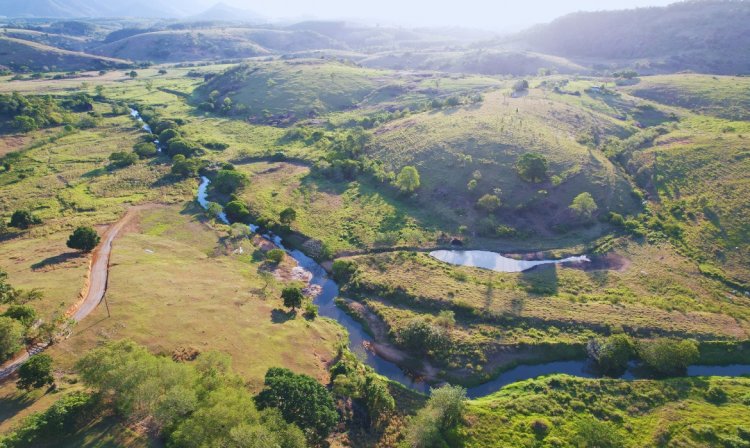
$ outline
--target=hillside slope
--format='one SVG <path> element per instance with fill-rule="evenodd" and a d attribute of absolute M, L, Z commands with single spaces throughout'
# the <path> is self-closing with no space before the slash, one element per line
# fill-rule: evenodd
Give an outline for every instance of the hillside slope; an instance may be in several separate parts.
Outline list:
<path fill-rule="evenodd" d="M 65 50 L 15 38 L 0 37 L 0 60 L 3 65 L 15 70 L 25 68 L 36 71 L 56 70 L 61 71 L 95 70 L 108 69 L 128 66 L 130 62 L 121 59 L 97 56 L 84 53 Z"/>
<path fill-rule="evenodd" d="M 746 25 L 750 19 L 750 2 L 725 0 L 708 0 L 706 1 L 681 2 L 662 8 L 647 8 L 617 11 L 584 12 L 567 15 L 548 24 L 536 27 L 518 35 L 508 42 L 531 50 L 558 55 L 574 59 L 587 60 L 592 64 L 600 64 L 610 62 L 615 65 L 634 65 L 644 72 L 689 70 L 723 74 L 750 73 L 750 59 L 736 56 L 747 54 L 750 49 L 750 34 Z"/>

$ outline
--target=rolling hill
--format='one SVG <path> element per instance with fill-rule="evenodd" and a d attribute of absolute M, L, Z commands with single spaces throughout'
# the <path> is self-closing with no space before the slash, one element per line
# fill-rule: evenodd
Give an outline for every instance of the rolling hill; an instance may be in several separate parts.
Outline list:
<path fill-rule="evenodd" d="M 126 67 L 130 65 L 129 61 L 121 59 L 98 56 L 79 52 L 70 51 L 28 41 L 6 37 L 0 37 L 0 60 L 2 64 L 14 70 L 24 68 L 36 71 L 65 71 L 96 70 Z"/>

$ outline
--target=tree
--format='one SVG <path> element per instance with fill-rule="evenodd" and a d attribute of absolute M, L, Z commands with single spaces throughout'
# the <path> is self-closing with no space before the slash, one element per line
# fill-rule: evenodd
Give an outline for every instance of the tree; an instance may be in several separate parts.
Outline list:
<path fill-rule="evenodd" d="M 365 402 L 371 426 L 376 427 L 387 420 L 390 415 L 395 409 L 395 402 L 386 385 L 383 381 L 374 375 L 371 374 L 366 376 L 363 388 L 363 398 Z"/>
<path fill-rule="evenodd" d="M 223 169 L 219 170 L 213 183 L 214 188 L 220 193 L 229 195 L 234 193 L 238 190 L 245 187 L 250 182 L 246 174 L 238 171 Z"/>
<path fill-rule="evenodd" d="M 33 325 L 37 318 L 37 314 L 34 308 L 26 305 L 13 304 L 1 315 L 4 317 L 8 317 L 17 321 L 21 323 L 25 328 L 29 328 Z"/>
<path fill-rule="evenodd" d="M 521 178 L 529 182 L 537 183 L 542 181 L 547 177 L 548 165 L 548 161 L 543 155 L 536 153 L 525 153 L 517 160 L 516 167 L 518 173 Z"/>
<path fill-rule="evenodd" d="M 583 192 L 574 198 L 569 208 L 581 219 L 588 221 L 592 218 L 593 214 L 597 211 L 598 207 L 591 194 L 587 192 Z"/>
<path fill-rule="evenodd" d="M 650 341 L 641 341 L 638 346 L 638 354 L 642 361 L 650 368 L 659 373 L 667 375 L 672 375 L 684 373 L 688 366 L 696 362 L 699 358 L 699 352 L 697 342 L 690 340 L 676 340 L 665 338 L 661 338 Z"/>
<path fill-rule="evenodd" d="M 151 142 L 143 142 L 135 145 L 134 148 L 134 152 L 141 158 L 148 158 L 156 156 L 158 152 L 157 146 Z"/>
<path fill-rule="evenodd" d="M 180 139 L 181 137 L 180 132 L 172 128 L 168 128 L 164 130 L 159 134 L 159 140 L 161 144 L 166 145 L 170 143 L 174 139 Z"/>
<path fill-rule="evenodd" d="M 18 389 L 29 390 L 39 388 L 48 385 L 54 384 L 54 379 L 52 372 L 53 360 L 48 354 L 38 354 L 33 356 L 26 362 L 20 366 L 18 371 L 19 377 L 17 384 Z"/>
<path fill-rule="evenodd" d="M 169 143 L 167 147 L 167 152 L 171 157 L 175 157 L 178 155 L 182 155 L 186 157 L 190 157 L 194 155 L 198 151 L 198 147 L 194 143 L 184 140 L 180 138 L 174 138 L 169 140 Z"/>
<path fill-rule="evenodd" d="M 633 353 L 633 346 L 632 342 L 628 336 L 624 334 L 617 334 L 605 339 L 591 339 L 587 345 L 587 351 L 591 359 L 595 361 L 603 373 L 618 376 L 622 374 L 627 368 L 628 363 Z"/>
<path fill-rule="evenodd" d="M 38 129 L 39 126 L 34 118 L 28 116 L 22 115 L 14 117 L 13 126 L 21 132 L 30 132 Z"/>
<path fill-rule="evenodd" d="M 457 425 L 460 421 L 465 410 L 466 390 L 459 386 L 445 386 L 437 389 L 432 389 L 430 397 L 425 407 L 420 410 L 410 423 L 407 429 L 407 443 L 414 448 L 429 448 L 443 446 L 448 446 L 444 439 L 444 434 Z"/>
<path fill-rule="evenodd" d="M 134 70 L 133 70 L 126 74 L 132 79 L 138 77 L 138 73 Z"/>
<path fill-rule="evenodd" d="M 77 228 L 70 236 L 66 243 L 69 248 L 79 250 L 85 253 L 90 252 L 99 244 L 100 238 L 96 231 L 90 227 L 82 227 Z"/>
<path fill-rule="evenodd" d="M 224 213 L 226 214 L 228 220 L 233 223 L 236 222 L 246 223 L 250 218 L 250 213 L 246 206 L 243 202 L 239 201 L 231 201 L 227 203 L 224 209 Z"/>
<path fill-rule="evenodd" d="M 40 224 L 41 220 L 33 215 L 32 213 L 26 210 L 17 210 L 12 214 L 9 226 L 21 229 L 27 229 L 33 225 Z"/>
<path fill-rule="evenodd" d="M 196 160 L 192 159 L 187 159 L 183 154 L 179 154 L 174 156 L 172 160 L 172 164 L 171 173 L 174 175 L 185 178 L 191 177 L 195 177 L 198 173 L 199 169 L 199 164 Z"/>
<path fill-rule="evenodd" d="M 520 80 L 513 84 L 513 91 L 517 93 L 517 92 L 521 92 L 529 89 L 529 84 L 527 80 Z"/>
<path fill-rule="evenodd" d="M 489 213 L 493 212 L 500 207 L 501 201 L 499 197 L 495 195 L 490 194 L 486 194 L 480 198 L 477 202 L 477 206 L 482 209 Z"/>
<path fill-rule="evenodd" d="M 396 186 L 403 192 L 409 193 L 414 191 L 419 188 L 420 184 L 420 176 L 417 170 L 414 166 L 404 166 L 396 178 Z"/>
<path fill-rule="evenodd" d="M 24 331 L 23 325 L 19 322 L 8 317 L 0 317 L 0 362 L 4 361 L 17 352 L 22 346 Z"/>
<path fill-rule="evenodd" d="M 294 311 L 299 307 L 301 307 L 304 296 L 300 287 L 287 287 L 282 290 L 281 296 L 285 307 L 290 308 Z"/>
<path fill-rule="evenodd" d="M 297 215 L 295 210 L 292 208 L 286 208 L 280 213 L 279 218 L 281 223 L 287 226 L 288 226 L 295 220 Z"/>
<path fill-rule="evenodd" d="M 269 251 L 268 251 L 266 255 L 266 258 L 271 262 L 275 264 L 279 264 L 283 260 L 285 256 L 285 252 L 281 249 L 273 249 Z"/>
<path fill-rule="evenodd" d="M 357 271 L 358 267 L 356 263 L 352 261 L 348 260 L 344 260 L 338 259 L 333 262 L 332 269 L 332 274 L 335 281 L 342 283 L 346 282 L 354 276 Z"/>
<path fill-rule="evenodd" d="M 267 371 L 264 383 L 265 387 L 256 398 L 256 402 L 261 409 L 272 408 L 278 408 L 286 421 L 296 424 L 305 431 L 309 440 L 317 442 L 326 438 L 338 421 L 338 416 L 333 399 L 327 389 L 313 378 L 306 375 L 300 375 L 283 368 L 272 368 Z"/>

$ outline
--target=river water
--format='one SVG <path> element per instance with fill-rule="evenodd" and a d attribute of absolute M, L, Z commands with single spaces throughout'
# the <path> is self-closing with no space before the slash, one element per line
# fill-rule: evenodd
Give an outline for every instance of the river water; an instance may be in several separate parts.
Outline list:
<path fill-rule="evenodd" d="M 518 260 L 509 258 L 493 252 L 472 250 L 473 251 L 453 250 L 438 250 L 430 253 L 429 255 L 434 258 L 443 262 L 454 265 L 483 268 L 499 272 L 508 272 L 508 273 L 525 271 L 537 266 L 549 264 L 574 263 L 591 262 L 587 256 L 576 256 L 558 260 Z"/>
<path fill-rule="evenodd" d="M 318 306 L 320 316 L 334 319 L 349 332 L 349 348 L 358 355 L 379 374 L 420 392 L 429 392 L 429 385 L 421 381 L 416 381 L 397 365 L 378 356 L 365 348 L 365 342 L 374 342 L 361 325 L 337 306 L 334 301 L 339 293 L 338 285 L 330 278 L 323 267 L 300 251 L 286 249 L 281 238 L 271 233 L 263 236 L 285 250 L 304 268 L 312 274 L 311 284 L 320 286 L 321 292 L 313 302 Z M 600 377 L 586 360 L 552 362 L 533 365 L 520 365 L 502 373 L 490 381 L 468 389 L 467 394 L 471 399 L 488 395 L 511 383 L 550 374 L 566 374 L 588 378 Z M 706 366 L 695 366 L 688 367 L 687 376 L 731 376 L 750 375 L 750 365 Z M 464 251 L 440 251 L 456 253 L 442 255 L 445 259 L 464 260 L 478 263 L 483 260 L 494 262 L 493 266 L 498 266 L 498 257 L 467 257 Z M 202 176 L 196 200 L 204 209 L 208 207 L 207 192 L 211 180 Z M 626 379 L 635 379 L 643 377 L 636 368 L 631 368 L 621 378 Z M 575 259 L 551 260 L 536 264 L 560 263 L 570 261 L 588 261 L 582 257 L 572 257 Z M 523 264 L 511 264 L 514 270 L 528 265 Z M 223 213 L 218 218 L 227 223 L 226 217 Z M 251 225 L 251 231 L 256 232 L 259 227 Z M 516 270 L 503 272 L 520 272 Z"/>

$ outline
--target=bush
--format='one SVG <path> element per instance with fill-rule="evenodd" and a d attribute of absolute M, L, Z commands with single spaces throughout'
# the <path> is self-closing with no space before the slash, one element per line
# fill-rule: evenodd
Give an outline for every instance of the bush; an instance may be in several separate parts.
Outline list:
<path fill-rule="evenodd" d="M 288 227 L 296 219 L 297 215 L 296 211 L 292 208 L 287 208 L 280 212 L 279 218 L 280 222 Z"/>
<path fill-rule="evenodd" d="M 194 143 L 186 141 L 180 138 L 173 138 L 167 146 L 167 152 L 172 158 L 178 155 L 182 155 L 186 157 L 190 157 L 196 154 L 198 150 L 198 148 Z"/>
<path fill-rule="evenodd" d="M 234 193 L 249 184 L 249 179 L 246 174 L 234 170 L 223 169 L 219 170 L 213 183 L 214 188 L 220 193 L 229 195 Z"/>
<path fill-rule="evenodd" d="M 158 136 L 159 138 L 159 142 L 163 145 L 168 145 L 172 140 L 177 139 L 181 139 L 181 135 L 178 130 L 171 128 L 167 128 L 161 132 Z"/>
<path fill-rule="evenodd" d="M 420 184 L 420 176 L 416 168 L 412 166 L 405 166 L 398 175 L 396 179 L 395 185 L 403 192 L 412 192 L 419 188 Z"/>
<path fill-rule="evenodd" d="M 138 159 L 138 155 L 132 152 L 126 152 L 123 151 L 112 153 L 109 157 L 110 162 L 109 169 L 123 168 L 132 165 L 136 163 Z"/>
<path fill-rule="evenodd" d="M 334 260 L 332 267 L 332 275 L 334 279 L 338 282 L 342 283 L 346 282 L 352 278 L 355 274 L 358 268 L 356 263 L 352 261 L 348 260 Z"/>
<path fill-rule="evenodd" d="M 587 221 L 591 220 L 598 207 L 591 194 L 587 192 L 583 192 L 574 198 L 569 208 L 581 219 Z"/>
<path fill-rule="evenodd" d="M 70 236 L 66 243 L 67 247 L 85 252 L 90 252 L 100 243 L 100 237 L 94 229 L 90 227 L 78 227 Z"/>
<path fill-rule="evenodd" d="M 275 264 L 279 264 L 283 260 L 285 256 L 285 252 L 281 249 L 272 249 L 266 253 L 266 258 L 271 262 Z"/>
<path fill-rule="evenodd" d="M 542 181 L 547 178 L 548 172 L 548 161 L 543 155 L 536 153 L 525 153 L 517 160 L 516 167 L 517 171 L 520 177 L 524 180 L 537 183 Z"/>
<path fill-rule="evenodd" d="M 587 351 L 591 359 L 595 361 L 602 372 L 606 374 L 617 376 L 621 375 L 627 368 L 628 363 L 633 353 L 633 347 L 632 342 L 628 336 L 624 334 L 617 334 L 605 339 L 594 339 L 590 341 L 587 346 Z"/>
<path fill-rule="evenodd" d="M 401 344 L 409 350 L 415 353 L 426 353 L 432 351 L 442 351 L 448 346 L 449 338 L 445 329 L 429 322 L 425 319 L 420 317 L 415 317 L 408 321 L 398 333 Z"/>
<path fill-rule="evenodd" d="M 52 374 L 52 368 L 53 360 L 48 354 L 38 354 L 33 356 L 26 362 L 20 366 L 18 370 L 19 378 L 17 385 L 18 389 L 29 390 L 39 388 L 54 384 L 54 378 Z"/>
<path fill-rule="evenodd" d="M 716 386 L 710 386 L 706 393 L 706 399 L 710 402 L 716 404 L 722 404 L 726 402 L 728 398 L 726 391 L 720 387 Z"/>
<path fill-rule="evenodd" d="M 315 319 L 318 315 L 318 308 L 315 304 L 311 303 L 307 303 L 304 308 L 304 312 L 303 314 L 305 318 L 310 319 Z"/>
<path fill-rule="evenodd" d="M 21 323 L 9 317 L 0 317 L 0 362 L 4 361 L 21 349 L 24 335 L 24 328 Z"/>
<path fill-rule="evenodd" d="M 17 210 L 12 214 L 9 226 L 21 229 L 27 229 L 33 225 L 41 224 L 41 220 L 33 215 L 32 213 L 26 210 Z"/>
<path fill-rule="evenodd" d="M 430 397 L 425 407 L 421 409 L 411 421 L 406 431 L 406 439 L 409 447 L 418 448 L 449 447 L 445 440 L 445 434 L 460 422 L 465 410 L 466 390 L 458 386 L 445 386 L 437 389 L 432 389 Z"/>
<path fill-rule="evenodd" d="M 239 222 L 243 223 L 247 223 L 250 219 L 250 213 L 246 206 L 243 202 L 239 201 L 231 201 L 225 206 L 224 211 L 228 220 L 232 223 Z"/>
<path fill-rule="evenodd" d="M 641 341 L 638 347 L 638 353 L 642 361 L 650 368 L 659 373 L 669 375 L 684 373 L 688 366 L 696 362 L 699 358 L 698 344 L 694 341 L 690 340 L 677 340 L 663 338 L 650 341 Z"/>
<path fill-rule="evenodd" d="M 143 142 L 135 145 L 134 148 L 134 152 L 141 158 L 148 158 L 156 156 L 158 152 L 157 146 L 151 142 Z"/>
<path fill-rule="evenodd" d="M 24 327 L 28 328 L 33 325 L 37 318 L 37 314 L 34 308 L 26 305 L 14 304 L 9 306 L 7 310 L 1 315 L 4 317 L 8 317 L 17 321 L 21 323 Z"/>
<path fill-rule="evenodd" d="M 499 208 L 501 204 L 500 198 L 498 196 L 490 194 L 486 194 L 480 198 L 477 202 L 477 206 L 482 209 L 489 213 L 491 213 Z"/>

